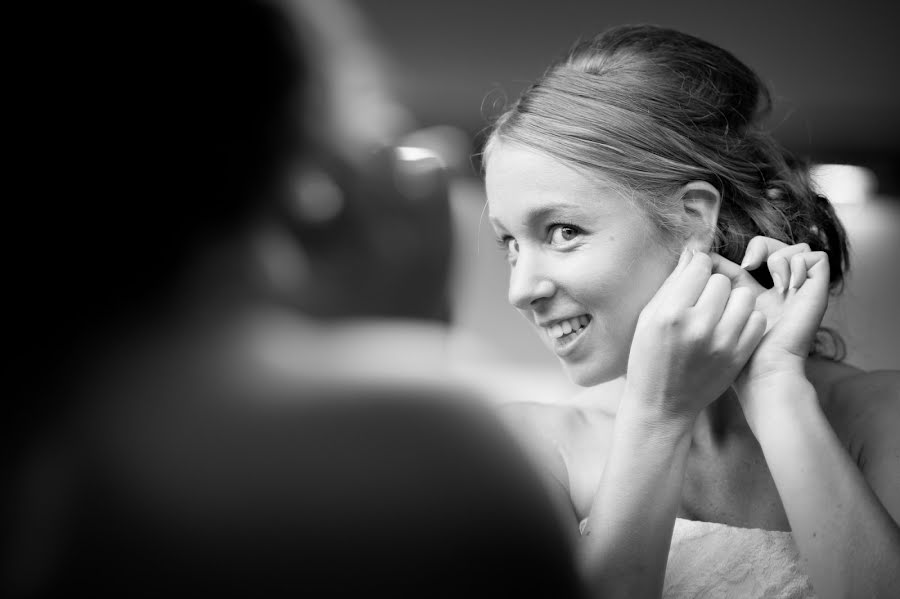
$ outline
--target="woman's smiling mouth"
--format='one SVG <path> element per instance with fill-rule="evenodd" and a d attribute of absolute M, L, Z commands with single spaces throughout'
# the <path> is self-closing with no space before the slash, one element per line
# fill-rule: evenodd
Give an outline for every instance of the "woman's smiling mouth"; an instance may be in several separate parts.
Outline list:
<path fill-rule="evenodd" d="M 550 326 L 541 326 L 544 332 L 549 338 L 551 346 L 556 354 L 560 357 L 567 355 L 572 351 L 576 343 L 583 335 L 585 330 L 591 322 L 592 318 L 590 315 L 584 314 L 575 317 L 554 321 Z"/>

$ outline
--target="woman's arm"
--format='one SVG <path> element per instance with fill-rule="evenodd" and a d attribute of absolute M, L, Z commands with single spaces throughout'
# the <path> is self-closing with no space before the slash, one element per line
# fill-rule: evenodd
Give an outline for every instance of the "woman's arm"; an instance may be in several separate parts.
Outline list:
<path fill-rule="evenodd" d="M 727 389 L 758 343 L 765 329 L 765 317 L 753 310 L 755 297 L 746 289 L 733 289 L 727 277 L 711 274 L 712 261 L 706 254 L 686 255 L 641 314 L 631 347 L 625 389 L 614 427 L 612 443 L 582 541 L 582 565 L 590 590 L 602 597 L 659 597 L 662 590 L 672 532 L 682 493 L 682 485 L 693 425 L 698 413 Z"/>
<path fill-rule="evenodd" d="M 675 518 L 680 504 L 685 467 L 690 441 L 690 426 L 679 425 L 643 412 L 636 397 L 624 397 L 616 420 L 611 447 L 582 540 L 581 555 L 582 567 L 596 596 L 609 597 L 660 597 Z"/>
<path fill-rule="evenodd" d="M 866 466 L 883 495 L 881 501 L 843 447 L 824 414 L 814 388 L 804 374 L 807 353 L 827 305 L 829 274 L 827 255 L 798 246 L 787 247 L 773 240 L 759 237 L 749 244 L 745 264 L 752 267 L 766 259 L 772 272 L 781 271 L 781 281 L 791 281 L 784 298 L 782 315 L 764 338 L 735 383 L 747 421 L 760 444 L 777 487 L 806 570 L 817 593 L 822 597 L 900 597 L 900 529 L 891 515 L 900 511 L 896 504 L 900 480 L 900 456 L 898 452 L 896 383 L 857 389 L 869 396 L 857 398 L 871 406 L 880 406 L 877 423 L 857 425 L 856 438 L 864 442 Z M 894 399 L 881 395 L 894 393 Z M 720 269 L 733 268 L 721 263 Z"/>
<path fill-rule="evenodd" d="M 749 289 L 733 289 L 727 276 L 712 273 L 713 263 L 709 255 L 685 253 L 668 279 L 640 314 L 629 356 L 626 384 L 616 417 L 610 449 L 594 499 L 583 537 L 579 541 L 579 562 L 583 580 L 591 596 L 641 598 L 661 595 L 674 522 L 680 504 L 685 467 L 694 420 L 701 410 L 727 390 L 762 338 L 766 324 L 765 316 L 754 310 L 755 296 Z M 537 460 L 545 466 L 550 486 L 559 498 L 568 489 L 566 468 L 557 452 L 532 434 L 529 447 L 538 448 Z M 569 517 L 574 516 L 571 501 L 559 500 Z M 539 420 L 532 407 L 530 417 L 523 411 L 517 413 L 532 423 Z"/>
<path fill-rule="evenodd" d="M 766 404 L 765 408 L 758 408 L 753 427 L 780 495 L 806 570 L 819 597 L 900 597 L 900 528 L 890 514 L 900 511 L 896 504 L 900 487 L 900 458 L 896 443 L 883 435 L 865 440 L 867 467 L 877 479 L 884 498 L 894 505 L 884 505 L 845 450 L 824 415 L 813 386 L 803 377 L 774 377 L 765 384 L 759 383 L 744 392 L 750 401 Z M 893 421 L 892 438 L 896 440 L 899 423 L 895 400 L 893 414 L 883 414 L 884 419 Z M 882 403 L 885 398 L 860 398 Z"/>
<path fill-rule="evenodd" d="M 832 386 L 829 419 L 833 424 L 836 418 L 840 418 L 848 440 L 851 457 L 862 473 L 868 483 L 890 514 L 894 522 L 900 523 L 900 433 L 900 370 L 881 370 L 845 378 Z"/>

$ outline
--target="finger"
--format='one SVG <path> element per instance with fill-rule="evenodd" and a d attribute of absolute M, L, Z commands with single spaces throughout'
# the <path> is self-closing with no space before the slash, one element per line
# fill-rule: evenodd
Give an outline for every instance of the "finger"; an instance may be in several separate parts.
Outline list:
<path fill-rule="evenodd" d="M 678 276 L 672 279 L 664 295 L 660 300 L 666 303 L 671 309 L 681 309 L 693 307 L 696 303 L 706 286 L 711 274 L 712 264 L 710 257 L 706 254 L 701 252 L 696 252 Z"/>
<path fill-rule="evenodd" d="M 824 252 L 819 251 L 799 254 L 791 261 L 797 260 L 797 270 L 805 272 L 803 282 L 796 288 L 796 294 L 802 300 L 799 304 L 805 306 L 809 305 L 811 301 L 817 304 L 823 301 L 827 303 L 828 288 L 830 283 L 830 271 L 828 255 Z M 797 302 L 790 302 L 785 306 L 788 308 Z"/>
<path fill-rule="evenodd" d="M 775 291 L 782 295 L 790 285 L 791 279 L 790 261 L 795 254 L 811 251 L 809 245 L 805 243 L 795 244 L 789 246 L 777 240 L 771 238 L 758 236 L 752 239 L 748 247 L 742 267 L 749 269 L 755 268 L 760 260 L 765 260 L 771 274 Z"/>
<path fill-rule="evenodd" d="M 803 254 L 798 253 L 792 256 L 790 260 L 790 281 L 789 288 L 795 290 L 801 288 L 807 277 L 807 269 L 806 260 Z"/>
<path fill-rule="evenodd" d="M 809 252 L 811 247 L 805 243 L 801 243 L 785 247 L 773 253 L 768 259 L 769 268 L 775 284 L 776 290 L 780 291 L 789 287 L 794 287 L 791 283 L 793 280 L 793 269 L 789 263 L 797 254 Z"/>
<path fill-rule="evenodd" d="M 823 251 L 816 251 L 802 254 L 803 259 L 806 263 L 807 279 L 816 279 L 817 283 L 827 286 L 830 282 L 830 266 L 828 254 Z"/>
<path fill-rule="evenodd" d="M 775 253 L 767 259 L 767 265 L 772 277 L 774 288 L 779 294 L 783 294 L 790 279 L 790 266 L 788 260 L 784 255 Z"/>
<path fill-rule="evenodd" d="M 731 280 L 725 275 L 718 273 L 714 273 L 709 278 L 695 305 L 695 311 L 700 314 L 702 319 L 714 326 L 718 323 L 725 309 L 732 291 Z"/>
<path fill-rule="evenodd" d="M 806 243 L 800 243 L 784 247 L 772 253 L 772 256 L 782 256 L 789 260 L 794 255 L 799 253 L 810 252 L 811 250 L 810 246 Z"/>
<path fill-rule="evenodd" d="M 746 274 L 748 273 L 738 265 L 732 262 L 726 258 L 714 252 L 710 252 L 709 254 L 712 264 L 713 272 L 718 272 L 732 279 L 741 275 L 741 273 Z"/>
<path fill-rule="evenodd" d="M 684 248 L 679 257 L 679 260 L 669 278 L 673 278 L 678 276 L 684 269 L 690 261 L 693 255 L 692 250 L 691 252 L 688 248 Z"/>
<path fill-rule="evenodd" d="M 754 294 L 746 288 L 737 288 L 732 291 L 717 326 L 717 334 L 723 338 L 728 346 L 735 345 L 738 341 L 750 315 L 754 310 L 756 299 Z"/>
<path fill-rule="evenodd" d="M 733 262 L 718 254 L 714 253 L 709 253 L 712 263 L 712 272 L 723 274 L 731 280 L 733 286 L 749 286 L 757 289 L 759 293 L 764 289 L 749 272 Z"/>
<path fill-rule="evenodd" d="M 800 357 L 806 356 L 827 308 L 830 277 L 828 258 L 826 252 L 809 252 L 800 254 L 806 266 L 807 278 L 799 288 L 788 293 L 783 312 L 777 324 L 769 333 L 773 336 L 773 340 Z"/>
<path fill-rule="evenodd" d="M 786 244 L 775 239 L 763 236 L 756 236 L 748 243 L 744 258 L 741 263 L 740 267 L 748 270 L 752 270 L 760 266 L 770 255 L 787 246 Z"/>

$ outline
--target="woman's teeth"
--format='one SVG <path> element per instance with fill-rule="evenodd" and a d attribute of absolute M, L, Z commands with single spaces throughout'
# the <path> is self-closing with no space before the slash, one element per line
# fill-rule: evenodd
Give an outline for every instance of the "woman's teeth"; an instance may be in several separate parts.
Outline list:
<path fill-rule="evenodd" d="M 582 315 L 577 317 L 571 318 L 560 322 L 552 326 L 547 328 L 548 334 L 553 339 L 557 339 L 574 332 L 578 331 L 586 326 L 590 321 L 590 317 L 586 315 Z"/>

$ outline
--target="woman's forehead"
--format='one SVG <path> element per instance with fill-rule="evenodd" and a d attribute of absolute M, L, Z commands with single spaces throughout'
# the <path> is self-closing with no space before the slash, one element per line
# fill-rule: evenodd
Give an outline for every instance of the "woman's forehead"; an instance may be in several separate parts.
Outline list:
<path fill-rule="evenodd" d="M 587 212 L 594 213 L 621 210 L 625 203 L 615 188 L 600 176 L 591 177 L 553 157 L 541 152 L 513 145 L 494 147 L 487 164 L 485 179 L 489 213 L 493 221 L 502 221 L 507 218 L 526 212 Z"/>
<path fill-rule="evenodd" d="M 530 186 L 538 190 L 546 188 L 555 188 L 562 184 L 569 186 L 588 188 L 595 188 L 601 185 L 602 178 L 593 179 L 561 160 L 544 152 L 519 145 L 519 144 L 495 144 L 489 155 L 486 167 L 486 179 L 498 181 L 505 185 L 515 182 Z"/>

